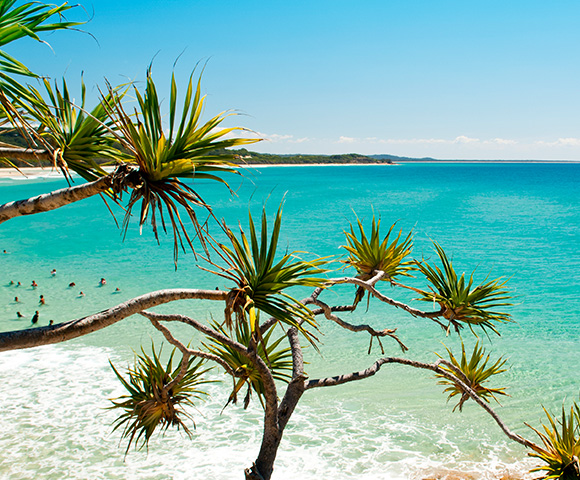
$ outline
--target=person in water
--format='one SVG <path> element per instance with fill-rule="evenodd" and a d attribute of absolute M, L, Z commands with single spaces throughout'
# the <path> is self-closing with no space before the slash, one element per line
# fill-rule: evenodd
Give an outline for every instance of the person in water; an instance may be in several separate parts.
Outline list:
<path fill-rule="evenodd" d="M 39 317 L 39 311 L 36 311 L 31 321 L 33 325 L 37 324 Z"/>
<path fill-rule="evenodd" d="M 51 271 L 51 275 L 54 276 L 56 275 L 56 269 L 52 269 Z"/>
<path fill-rule="evenodd" d="M 83 291 L 80 291 L 79 296 L 84 297 L 85 295 Z"/>
<path fill-rule="evenodd" d="M 76 286 L 75 282 L 72 282 L 68 284 L 69 288 L 71 288 L 75 286 Z"/>
<path fill-rule="evenodd" d="M 19 303 L 19 299 L 16 295 L 16 297 L 14 297 L 14 302 Z"/>
<path fill-rule="evenodd" d="M 101 286 L 107 285 L 106 284 L 106 280 L 105 278 L 101 278 L 100 282 L 99 282 Z"/>
<path fill-rule="evenodd" d="M 31 287 L 35 288 L 39 286 L 38 285 L 35 281 L 36 280 L 33 280 L 31 286 Z"/>
<path fill-rule="evenodd" d="M 45 305 L 45 300 L 43 295 L 40 295 L 39 304 L 41 305 Z"/>
<path fill-rule="evenodd" d="M 18 311 L 17 313 L 16 311 L 17 318 L 22 318 L 25 316 L 21 314 L 22 313 Z"/>
<path fill-rule="evenodd" d="M 52 326 L 54 324 L 54 320 L 51 319 L 49 322 L 49 326 Z"/>

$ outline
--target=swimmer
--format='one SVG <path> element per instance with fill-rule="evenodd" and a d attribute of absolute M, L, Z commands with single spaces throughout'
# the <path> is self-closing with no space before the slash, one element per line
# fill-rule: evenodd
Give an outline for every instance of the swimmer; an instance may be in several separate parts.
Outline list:
<path fill-rule="evenodd" d="M 75 282 L 72 282 L 68 284 L 69 288 L 71 288 L 75 286 L 76 286 Z"/>
<path fill-rule="evenodd" d="M 84 297 L 85 295 L 83 291 L 80 291 L 79 296 Z"/>
<path fill-rule="evenodd" d="M 45 305 L 45 300 L 43 295 L 40 295 L 39 304 L 41 305 Z"/>
<path fill-rule="evenodd" d="M 38 321 L 39 317 L 39 313 L 40 312 L 36 311 L 31 321 L 33 323 L 31 324 L 36 324 Z"/>
<path fill-rule="evenodd" d="M 51 271 L 51 275 L 54 276 L 56 275 L 56 269 L 52 269 Z"/>
<path fill-rule="evenodd" d="M 19 303 L 19 299 L 16 295 L 16 297 L 14 297 L 14 302 Z"/>
<path fill-rule="evenodd" d="M 14 281 L 11 280 L 9 284 L 10 286 L 13 285 L 14 285 Z"/>
<path fill-rule="evenodd" d="M 18 281 L 16 286 L 19 287 L 21 286 L 21 282 L 19 281 Z"/>
<path fill-rule="evenodd" d="M 8 253 L 7 250 L 3 250 L 3 254 L 7 254 Z"/>
<path fill-rule="evenodd" d="M 118 287 L 116 287 L 115 292 L 120 292 L 120 288 Z"/>
<path fill-rule="evenodd" d="M 16 312 L 17 317 L 19 318 L 23 318 L 25 316 L 20 313 L 22 312 L 17 311 L 19 312 Z"/>
<path fill-rule="evenodd" d="M 102 286 L 106 285 L 106 280 L 105 278 L 101 278 L 99 284 Z"/>
<path fill-rule="evenodd" d="M 52 326 L 54 324 L 54 320 L 51 319 L 49 322 L 49 326 Z"/>
<path fill-rule="evenodd" d="M 38 285 L 33 279 L 31 286 L 31 287 L 35 288 L 39 286 Z"/>

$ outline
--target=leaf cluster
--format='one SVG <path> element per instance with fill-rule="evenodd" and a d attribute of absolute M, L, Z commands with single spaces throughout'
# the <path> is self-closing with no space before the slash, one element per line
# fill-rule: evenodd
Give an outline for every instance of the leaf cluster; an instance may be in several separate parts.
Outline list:
<path fill-rule="evenodd" d="M 207 337 L 210 343 L 204 344 L 207 349 L 227 362 L 234 372 L 235 376 L 233 388 L 226 405 L 230 403 L 237 404 L 237 395 L 246 384 L 247 390 L 244 400 L 244 410 L 248 407 L 251 398 L 252 390 L 256 393 L 263 408 L 265 408 L 264 397 L 265 392 L 263 380 L 258 370 L 249 357 L 227 344 L 212 337 Z M 292 361 L 290 348 L 279 348 L 280 343 L 285 339 L 284 335 L 275 340 L 270 340 L 274 329 L 270 329 L 263 337 L 262 341 L 256 346 L 256 353 L 267 365 L 274 379 L 287 383 L 291 380 L 291 376 L 288 372 L 292 372 Z M 252 332 L 248 322 L 239 322 L 234 326 L 232 335 L 237 342 L 248 347 L 252 341 Z M 225 336 L 230 337 L 226 329 L 221 325 L 214 322 L 213 327 Z"/>
<path fill-rule="evenodd" d="M 491 398 L 497 401 L 496 395 L 507 395 L 504 388 L 489 388 L 483 385 L 488 382 L 492 376 L 506 371 L 505 365 L 506 360 L 500 357 L 495 363 L 491 364 L 490 359 L 490 355 L 485 356 L 485 349 L 477 342 L 469 359 L 467 357 L 464 345 L 462 341 L 462 354 L 459 362 L 450 349 L 446 347 L 451 364 L 461 371 L 462 374 L 460 379 L 469 387 L 481 398 L 489 403 Z M 470 397 L 461 386 L 437 373 L 436 377 L 442 379 L 437 383 L 448 387 L 444 389 L 444 393 L 449 393 L 448 397 L 448 401 L 457 396 L 461 397 L 453 409 L 454 412 L 458 407 L 461 412 L 464 404 Z M 441 368 L 453 375 L 457 377 L 457 372 L 444 364 L 440 364 Z"/>
<path fill-rule="evenodd" d="M 369 280 L 378 271 L 382 271 L 386 274 L 381 280 L 393 282 L 398 276 L 411 276 L 410 271 L 414 269 L 414 261 L 403 261 L 411 252 L 413 244 L 412 232 L 402 239 L 402 229 L 396 236 L 391 237 L 395 224 L 390 227 L 385 237 L 381 240 L 380 231 L 380 217 L 377 221 L 373 213 L 370 237 L 365 233 L 361 220 L 357 218 L 358 234 L 350 223 L 350 231 L 345 233 L 347 244 L 342 246 L 348 253 L 348 258 L 342 262 L 347 266 L 355 268 L 360 279 Z M 355 307 L 364 296 L 364 288 L 358 287 L 355 297 L 354 303 Z"/>
<path fill-rule="evenodd" d="M 539 436 L 545 448 L 538 447 L 534 448 L 535 452 L 528 455 L 538 458 L 546 464 L 533 469 L 530 472 L 541 472 L 545 475 L 541 479 L 580 480 L 580 407 L 575 401 L 570 408 L 570 412 L 567 416 L 563 405 L 561 420 L 557 420 L 544 408 L 549 423 L 542 425 L 544 431 L 542 432 L 526 424 L 530 428 Z"/>
<path fill-rule="evenodd" d="M 46 43 L 38 37 L 38 33 L 68 29 L 82 24 L 82 22 L 70 22 L 63 19 L 63 13 L 74 7 L 64 3 L 60 6 L 44 4 L 39 2 L 29 2 L 16 6 L 16 0 L 3 0 L 0 4 L 0 47 L 14 41 L 26 37 L 31 38 L 39 42 Z M 7 74 L 13 74 L 29 76 L 37 76 L 23 64 L 0 49 L 0 82 L 12 85 L 19 85 Z M 53 23 L 46 23 L 50 18 L 56 16 L 60 19 Z"/>
<path fill-rule="evenodd" d="M 266 213 L 263 208 L 261 223 L 261 230 L 259 238 L 251 213 L 249 217 L 249 237 L 240 226 L 239 239 L 224 223 L 224 229 L 231 244 L 231 248 L 218 242 L 215 250 L 227 266 L 223 267 L 213 264 L 220 270 L 214 273 L 232 281 L 236 286 L 230 290 L 225 311 L 226 326 L 231 329 L 233 324 L 233 316 L 239 324 L 247 319 L 246 314 L 254 308 L 274 318 L 279 322 L 296 327 L 311 341 L 314 337 L 304 327 L 304 323 L 316 327 L 315 321 L 310 309 L 284 291 L 291 287 L 322 287 L 326 279 L 316 276 L 328 271 L 322 267 L 328 263 L 328 259 L 322 258 L 306 261 L 299 258 L 297 252 L 287 253 L 276 259 L 281 226 L 282 206 L 277 211 L 271 235 L 269 237 Z M 257 325 L 257 315 L 251 315 L 250 320 L 251 331 L 260 334 Z"/>
<path fill-rule="evenodd" d="M 489 329 L 499 335 L 493 322 L 511 322 L 511 315 L 494 309 L 512 305 L 506 301 L 512 298 L 509 291 L 505 287 L 507 281 L 500 278 L 492 280 L 487 280 L 473 288 L 473 272 L 466 282 L 465 273 L 459 277 L 455 271 L 451 262 L 440 245 L 434 243 L 437 253 L 442 265 L 442 270 L 436 265 L 430 265 L 425 261 L 419 263 L 418 268 L 431 284 L 428 291 L 417 290 L 422 296 L 416 300 L 436 303 L 440 305 L 443 317 L 458 328 L 459 322 L 466 324 L 470 327 L 479 326 L 484 330 Z"/>
<path fill-rule="evenodd" d="M 350 231 L 345 233 L 347 244 L 341 247 L 348 251 L 348 257 L 344 262 L 346 266 L 355 267 L 360 277 L 366 280 L 372 277 L 375 271 L 386 272 L 383 280 L 390 281 L 400 275 L 405 276 L 410 276 L 409 271 L 413 269 L 413 261 L 403 262 L 404 258 L 412 252 L 412 231 L 403 240 L 401 229 L 395 238 L 391 237 L 395 224 L 391 226 L 382 240 L 380 234 L 380 217 L 378 221 L 373 214 L 370 237 L 366 235 L 361 221 L 357 217 L 358 236 L 352 224 L 350 224 Z"/>
<path fill-rule="evenodd" d="M 80 105 L 73 105 L 67 83 L 63 78 L 60 89 L 55 81 L 54 88 L 46 78 L 42 80 L 46 93 L 46 99 L 34 86 L 28 86 L 28 90 L 15 103 L 30 120 L 38 124 L 33 134 L 33 141 L 37 139 L 52 153 L 54 167 L 62 170 L 65 175 L 70 175 L 70 169 L 89 182 L 107 174 L 96 160 L 107 159 L 118 162 L 128 159 L 117 147 L 115 139 L 111 133 L 115 127 L 113 120 L 109 118 L 108 110 L 121 101 L 126 90 L 121 87 L 110 90 L 90 112 L 85 111 L 86 87 L 81 78 L 81 90 Z"/>
<path fill-rule="evenodd" d="M 127 391 L 126 395 L 111 400 L 113 404 L 109 409 L 121 409 L 123 412 L 114 423 L 113 431 L 123 428 L 121 439 L 128 439 L 126 454 L 129 450 L 133 442 L 138 449 L 147 446 L 152 435 L 158 427 L 165 432 L 171 425 L 182 429 L 190 437 L 191 433 L 182 418 L 194 419 L 182 408 L 195 405 L 195 400 L 199 400 L 207 393 L 199 389 L 200 385 L 211 382 L 200 377 L 210 369 L 201 370 L 203 362 L 190 357 L 188 361 L 186 374 L 168 390 L 167 385 L 178 376 L 180 369 L 179 364 L 173 369 L 174 348 L 165 366 L 160 359 L 161 349 L 158 355 L 152 345 L 152 356 L 147 355 L 142 349 L 142 355 L 135 355 L 135 366 L 127 368 L 127 379 L 109 362 L 115 374 Z"/>
<path fill-rule="evenodd" d="M 108 115 L 115 120 L 118 141 L 130 153 L 127 161 L 139 168 L 132 180 L 132 190 L 123 225 L 126 231 L 133 208 L 140 203 L 139 223 L 141 228 L 149 216 L 155 236 L 158 241 L 157 214 L 166 232 L 165 214 L 173 229 L 174 241 L 174 259 L 177 263 L 179 245 L 184 250 L 184 241 L 194 250 L 191 237 L 181 219 L 180 208 L 184 211 L 191 221 L 197 235 L 205 248 L 202 222 L 199 221 L 194 207 L 201 207 L 210 213 L 210 207 L 193 188 L 182 182 L 181 178 L 207 179 L 228 185 L 221 175 L 228 173 L 238 173 L 232 161 L 234 155 L 216 155 L 212 153 L 215 149 L 254 143 L 258 139 L 229 138 L 229 134 L 241 128 L 219 128 L 228 114 L 221 113 L 204 123 L 200 121 L 205 99 L 201 94 L 201 75 L 194 90 L 193 73 L 190 78 L 180 114 L 177 101 L 177 87 L 174 75 L 172 75 L 169 105 L 169 130 L 165 131 L 161 103 L 149 68 L 144 94 L 134 87 L 137 104 L 133 114 L 128 114 L 120 103 L 109 104 Z"/>

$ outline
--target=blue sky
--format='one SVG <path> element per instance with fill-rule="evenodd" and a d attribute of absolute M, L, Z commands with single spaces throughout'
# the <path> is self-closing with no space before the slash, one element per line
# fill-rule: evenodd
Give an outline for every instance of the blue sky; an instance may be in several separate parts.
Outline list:
<path fill-rule="evenodd" d="M 74 83 L 83 70 L 87 86 L 103 85 L 104 78 L 115 84 L 127 79 L 142 80 L 152 58 L 154 77 L 166 92 L 174 60 L 182 54 L 174 70 L 182 87 L 197 61 L 208 61 L 203 80 L 208 116 L 230 108 L 243 113 L 232 120 L 269 140 L 251 147 L 259 151 L 277 153 L 388 153 L 405 156 L 476 159 L 580 159 L 580 3 L 576 1 L 495 0 L 477 1 L 418 0 L 238 1 L 226 0 L 186 1 L 122 1 L 98 0 L 82 3 L 92 18 L 83 28 L 97 38 L 79 32 L 58 32 L 45 38 L 53 48 L 25 40 L 6 49 L 37 72 Z M 87 18 L 80 9 L 71 18 Z"/>

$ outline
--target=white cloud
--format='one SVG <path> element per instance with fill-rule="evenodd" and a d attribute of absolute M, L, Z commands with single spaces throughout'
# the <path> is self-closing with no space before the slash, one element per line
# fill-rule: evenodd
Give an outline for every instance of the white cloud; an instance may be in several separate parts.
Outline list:
<path fill-rule="evenodd" d="M 538 141 L 534 142 L 535 145 L 553 147 L 566 146 L 570 146 L 575 147 L 580 146 L 580 138 L 574 138 L 568 137 L 570 138 L 559 138 L 558 140 L 551 142 L 542 141 Z"/>
<path fill-rule="evenodd" d="M 338 142 L 339 143 L 354 143 L 358 140 L 352 137 L 340 136 Z"/>
<path fill-rule="evenodd" d="M 376 137 L 366 137 L 363 142 L 391 145 L 475 145 L 500 145 L 505 146 L 519 144 L 516 140 L 497 138 L 486 140 L 481 140 L 477 138 L 472 138 L 461 134 L 453 139 L 431 138 L 396 139 L 391 138 L 387 139 L 380 139 Z M 340 137 L 344 139 L 349 137 Z"/>
<path fill-rule="evenodd" d="M 479 143 L 480 141 L 479 139 L 475 138 L 470 138 L 466 136 L 461 135 L 461 136 L 456 137 L 453 143 L 465 144 L 472 143 Z"/>
<path fill-rule="evenodd" d="M 496 138 L 485 142 L 487 142 L 492 144 L 503 145 L 515 145 L 519 143 L 515 140 L 498 138 Z"/>
<path fill-rule="evenodd" d="M 293 135 L 287 134 L 275 134 L 277 133 L 270 134 L 262 132 L 256 132 L 256 135 L 260 138 L 273 142 L 282 142 L 290 140 L 293 138 Z"/>

